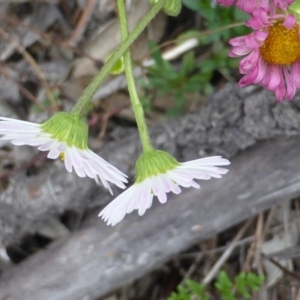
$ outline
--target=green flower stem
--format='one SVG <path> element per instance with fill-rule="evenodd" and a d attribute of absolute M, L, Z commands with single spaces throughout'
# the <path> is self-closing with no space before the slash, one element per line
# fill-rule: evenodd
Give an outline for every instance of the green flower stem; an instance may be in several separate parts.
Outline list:
<path fill-rule="evenodd" d="M 142 19 L 117 49 L 107 62 L 103 66 L 98 74 L 94 77 L 90 83 L 86 88 L 79 99 L 77 103 L 74 107 L 72 111 L 76 114 L 83 116 L 85 115 L 88 109 L 90 102 L 92 98 L 99 88 L 102 83 L 116 63 L 122 57 L 125 52 L 129 47 L 145 28 L 161 9 L 167 0 L 161 0 L 156 3 Z"/>
<path fill-rule="evenodd" d="M 143 150 L 145 152 L 152 151 L 153 149 L 146 122 L 143 109 L 136 90 L 135 81 L 133 73 L 131 57 L 129 48 L 124 54 L 124 61 L 125 71 L 129 93 L 134 113 L 138 128 Z M 128 36 L 128 32 L 126 16 L 126 12 L 124 2 L 124 0 L 117 0 L 119 15 L 120 24 L 121 30 L 121 34 L 123 42 L 127 41 Z M 157 3 L 161 3 L 164 1 L 160 1 Z"/>

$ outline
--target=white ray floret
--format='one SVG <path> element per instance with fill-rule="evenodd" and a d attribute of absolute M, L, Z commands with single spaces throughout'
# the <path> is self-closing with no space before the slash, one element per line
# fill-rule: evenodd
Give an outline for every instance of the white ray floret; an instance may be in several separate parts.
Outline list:
<path fill-rule="evenodd" d="M 88 148 L 81 149 L 63 140 L 59 140 L 49 133 L 44 131 L 42 125 L 34 123 L 23 121 L 2 117 L 0 117 L 0 135 L 4 135 L 0 139 L 5 140 L 10 140 L 12 144 L 19 146 L 23 145 L 38 146 L 38 150 L 43 151 L 49 151 L 47 158 L 54 159 L 61 157 L 68 172 L 72 172 L 74 170 L 79 177 L 89 177 L 95 179 L 97 183 L 102 183 L 104 187 L 108 189 L 112 193 L 109 183 L 115 184 L 121 188 L 125 188 L 125 183 L 127 182 L 126 175 L 96 154 Z"/>
<path fill-rule="evenodd" d="M 208 180 L 212 178 L 220 178 L 229 171 L 218 166 L 230 165 L 230 162 L 220 156 L 214 156 L 182 163 L 178 163 L 176 167 L 163 173 L 147 177 L 140 182 L 134 184 L 121 194 L 102 210 L 99 214 L 108 224 L 113 226 L 122 220 L 126 214 L 130 213 L 134 210 L 138 210 L 138 214 L 141 216 L 151 207 L 154 195 L 158 198 L 159 202 L 164 203 L 167 201 L 167 193 L 172 192 L 178 195 L 181 191 L 180 186 L 187 188 L 192 187 L 200 189 L 200 185 L 193 179 L 202 180 Z"/>

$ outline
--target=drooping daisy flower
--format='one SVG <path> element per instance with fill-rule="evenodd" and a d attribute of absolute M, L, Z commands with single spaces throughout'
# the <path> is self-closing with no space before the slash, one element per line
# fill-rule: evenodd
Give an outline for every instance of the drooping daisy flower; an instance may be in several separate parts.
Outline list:
<path fill-rule="evenodd" d="M 88 126 L 79 116 L 73 113 L 60 112 L 56 114 L 44 123 L 39 124 L 23 121 L 2 117 L 0 117 L 0 134 L 3 135 L 0 139 L 5 140 L 10 140 L 12 144 L 20 146 L 21 145 L 40 146 L 37 148 L 41 151 L 49 151 L 47 157 L 51 159 L 56 159 L 59 157 L 64 161 L 67 171 L 71 173 L 74 168 L 75 173 L 80 177 L 89 177 L 95 179 L 97 183 L 101 182 L 105 188 L 112 192 L 109 182 L 116 184 L 119 188 L 125 188 L 126 178 L 127 176 L 89 149 L 87 144 L 88 134 Z"/>
<path fill-rule="evenodd" d="M 189 187 L 200 188 L 200 185 L 193 179 L 208 180 L 212 178 L 220 178 L 229 171 L 228 170 L 217 166 L 230 165 L 229 161 L 219 156 L 208 157 L 183 163 L 179 163 L 176 159 L 166 152 L 157 150 L 153 150 L 143 154 L 138 160 L 136 164 L 136 179 L 133 185 L 115 199 L 98 214 L 109 224 L 113 226 L 122 220 L 126 214 L 130 213 L 134 210 L 138 210 L 138 214 L 141 216 L 151 207 L 154 195 L 158 198 L 159 202 L 164 203 L 167 201 L 167 193 L 172 192 L 178 195 L 181 191 L 180 186 L 188 188 Z"/>
<path fill-rule="evenodd" d="M 300 28 L 293 15 L 275 15 L 267 19 L 265 14 L 261 13 L 256 16 L 260 19 L 256 25 L 259 29 L 245 36 L 234 38 L 229 41 L 232 46 L 228 56 L 235 57 L 246 56 L 240 61 L 239 66 L 240 72 L 244 75 L 238 84 L 242 87 L 251 84 L 259 84 L 275 93 L 277 101 L 288 100 L 293 98 L 297 88 L 300 88 L 300 44 L 299 40 Z"/>

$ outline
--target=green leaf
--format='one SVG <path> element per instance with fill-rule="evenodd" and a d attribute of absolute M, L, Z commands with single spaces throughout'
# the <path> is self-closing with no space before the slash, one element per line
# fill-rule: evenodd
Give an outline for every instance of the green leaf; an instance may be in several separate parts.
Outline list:
<path fill-rule="evenodd" d="M 183 56 L 182 67 L 182 68 L 180 72 L 181 74 L 185 74 L 188 75 L 194 68 L 195 70 L 195 60 L 194 53 L 191 51 L 187 53 Z"/>
<path fill-rule="evenodd" d="M 240 273 L 235 279 L 236 288 L 237 290 L 244 298 L 249 299 L 251 296 L 249 292 L 248 291 L 248 286 L 246 280 L 246 274 L 244 273 Z"/>
<path fill-rule="evenodd" d="M 200 300 L 206 300 L 208 299 L 206 293 L 205 289 L 205 285 L 203 283 L 199 283 L 195 281 L 189 279 L 185 281 L 185 283 L 192 293 L 194 295 L 196 295 L 200 297 Z"/>
<path fill-rule="evenodd" d="M 180 284 L 177 288 L 177 292 L 172 292 L 171 296 L 167 299 L 170 300 L 189 300 L 190 296 L 190 294 L 186 288 L 185 288 L 181 285 Z"/>
<path fill-rule="evenodd" d="M 236 298 L 232 293 L 232 292 L 234 285 L 232 281 L 230 279 L 228 275 L 225 271 L 220 271 L 219 275 L 215 284 L 216 289 L 219 291 L 223 300 L 235 300 Z"/>
<path fill-rule="evenodd" d="M 260 276 L 254 273 L 251 272 L 247 273 L 241 273 L 235 277 L 235 285 L 237 290 L 244 298 L 249 299 L 251 298 L 251 292 L 259 290 L 265 279 L 265 277 L 264 276 Z"/>
<path fill-rule="evenodd" d="M 182 0 L 182 3 L 187 7 L 192 10 L 198 11 L 200 8 L 200 2 L 196 0 Z"/>

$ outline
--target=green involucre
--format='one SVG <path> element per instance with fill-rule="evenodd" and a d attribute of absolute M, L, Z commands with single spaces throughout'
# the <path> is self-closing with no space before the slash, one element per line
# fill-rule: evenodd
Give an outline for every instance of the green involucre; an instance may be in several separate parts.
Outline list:
<path fill-rule="evenodd" d="M 42 130 L 47 133 L 51 134 L 52 138 L 65 142 L 69 147 L 74 146 L 80 149 L 88 149 L 87 139 L 88 141 L 88 127 L 86 123 L 79 115 L 69 112 L 59 112 L 53 116 L 48 120 L 41 125 Z"/>
<path fill-rule="evenodd" d="M 178 16 L 181 10 L 182 6 L 181 0 L 168 0 L 164 5 L 162 9 L 167 15 L 175 17 Z M 156 3 L 161 0 L 150 0 L 150 2 L 152 5 Z"/>
<path fill-rule="evenodd" d="M 136 178 L 135 183 L 141 182 L 147 178 L 158 175 L 159 174 L 163 174 L 170 170 L 171 170 L 179 166 L 179 162 L 172 156 L 168 153 L 164 151 L 158 150 L 151 150 L 153 151 L 146 152 L 140 156 L 136 163 Z"/>

